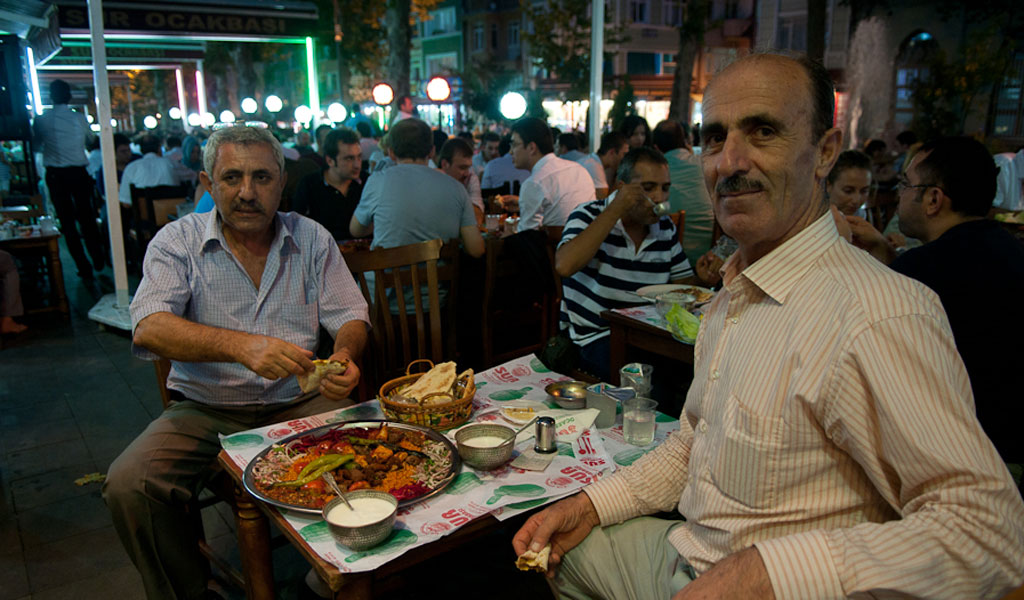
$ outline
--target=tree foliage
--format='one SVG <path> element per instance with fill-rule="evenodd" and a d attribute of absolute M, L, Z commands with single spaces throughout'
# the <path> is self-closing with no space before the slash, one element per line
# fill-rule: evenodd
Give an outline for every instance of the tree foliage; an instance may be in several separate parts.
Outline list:
<path fill-rule="evenodd" d="M 509 88 L 517 73 L 505 66 L 491 55 L 485 55 L 484 59 L 475 59 L 459 74 L 463 82 L 463 103 L 471 110 L 492 121 L 498 122 L 503 119 L 499 107 L 500 99 Z"/>
<path fill-rule="evenodd" d="M 583 100 L 589 96 L 591 28 L 591 0 L 552 0 L 538 5 L 528 0 L 521 0 L 523 14 L 532 27 L 522 34 L 522 38 L 529 46 L 531 55 L 538 65 L 562 81 L 570 84 L 565 100 Z M 605 48 L 628 41 L 621 26 L 609 27 L 612 16 L 605 12 Z M 604 51 L 603 60 L 611 59 L 612 54 Z"/>
<path fill-rule="evenodd" d="M 688 123 L 690 116 L 690 90 L 692 83 L 692 70 L 700 47 L 704 45 L 705 31 L 715 26 L 710 22 L 711 0 L 690 0 L 684 5 L 683 21 L 678 29 L 679 39 L 679 47 L 676 59 L 676 68 L 673 78 L 669 117 L 683 123 Z"/>
<path fill-rule="evenodd" d="M 956 55 L 948 56 L 940 49 L 936 49 L 927 65 L 927 70 L 910 85 L 915 112 L 912 128 L 922 139 L 962 134 L 967 120 L 972 114 L 985 109 L 977 101 L 981 95 L 991 91 L 1000 82 L 1012 56 L 1005 48 L 1009 42 L 1000 38 L 995 30 L 997 26 L 993 25 L 974 31 L 968 36 L 967 41 Z"/>
<path fill-rule="evenodd" d="M 635 105 L 635 97 L 634 88 L 630 82 L 628 74 L 623 77 L 623 81 L 617 89 L 614 99 L 613 105 L 609 112 L 608 117 L 611 123 L 611 131 L 617 131 L 625 118 L 628 116 L 636 114 Z"/>

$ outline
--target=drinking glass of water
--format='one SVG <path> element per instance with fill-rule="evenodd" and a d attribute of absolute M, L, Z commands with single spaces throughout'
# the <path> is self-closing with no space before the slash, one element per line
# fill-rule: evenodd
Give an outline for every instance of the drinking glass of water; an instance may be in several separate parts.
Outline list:
<path fill-rule="evenodd" d="M 655 410 L 657 403 L 651 399 L 640 397 L 634 397 L 623 402 L 623 431 L 626 443 L 637 446 L 647 446 L 653 442 L 656 427 Z"/>

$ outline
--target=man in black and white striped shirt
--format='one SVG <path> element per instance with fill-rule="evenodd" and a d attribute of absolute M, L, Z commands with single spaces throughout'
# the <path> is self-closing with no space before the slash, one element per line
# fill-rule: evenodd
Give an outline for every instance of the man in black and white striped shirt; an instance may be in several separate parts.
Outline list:
<path fill-rule="evenodd" d="M 633 292 L 643 286 L 672 282 L 693 276 L 693 271 L 678 241 L 675 227 L 669 217 L 659 217 L 653 212 L 654 205 L 667 199 L 670 182 L 667 160 L 658 150 L 642 147 L 630 151 L 621 162 L 618 173 L 620 187 L 607 198 L 582 204 L 570 214 L 556 253 L 556 270 L 563 279 L 563 298 L 560 317 L 561 329 L 568 329 L 571 340 L 581 347 L 581 367 L 605 380 L 608 376 L 609 332 L 608 324 L 599 314 L 605 310 L 635 304 L 637 299 Z"/>

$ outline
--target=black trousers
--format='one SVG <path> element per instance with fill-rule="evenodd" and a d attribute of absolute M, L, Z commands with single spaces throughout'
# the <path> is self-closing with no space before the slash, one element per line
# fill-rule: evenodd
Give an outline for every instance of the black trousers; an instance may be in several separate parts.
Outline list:
<path fill-rule="evenodd" d="M 84 166 L 74 167 L 46 167 L 46 180 L 52 202 L 56 211 L 67 247 L 76 264 L 80 275 L 91 277 L 93 265 L 98 270 L 103 268 L 106 263 L 104 246 L 96 220 L 97 215 L 92 202 L 94 181 L 88 174 Z M 88 260 L 82 246 L 83 240 L 92 262 Z"/>

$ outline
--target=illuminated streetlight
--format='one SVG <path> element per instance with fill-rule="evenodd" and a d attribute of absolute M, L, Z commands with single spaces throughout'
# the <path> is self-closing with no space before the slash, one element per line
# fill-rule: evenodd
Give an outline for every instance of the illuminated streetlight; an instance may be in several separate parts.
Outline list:
<path fill-rule="evenodd" d="M 450 97 L 451 91 L 450 85 L 446 79 L 439 76 L 434 76 L 428 83 L 426 87 L 426 93 L 428 98 L 435 102 L 442 102 L 446 100 Z"/>
<path fill-rule="evenodd" d="M 527 106 L 526 100 L 523 95 L 517 92 L 508 92 L 500 99 L 499 109 L 501 113 L 506 119 L 513 120 L 519 119 L 525 114 Z"/>
<path fill-rule="evenodd" d="M 101 126 L 99 124 L 93 123 L 94 124 L 90 125 L 90 129 L 95 132 L 99 132 L 101 130 Z"/>
<path fill-rule="evenodd" d="M 113 118 L 112 117 L 110 121 L 111 127 L 117 127 L 118 125 L 117 120 Z"/>
<path fill-rule="evenodd" d="M 197 113 L 190 113 L 187 118 L 188 124 L 193 127 L 197 127 L 201 125 L 202 121 L 201 116 Z"/>
<path fill-rule="evenodd" d="M 347 109 L 341 104 L 336 102 L 330 104 L 327 109 L 327 115 L 330 120 L 335 123 L 341 122 L 345 120 L 347 116 Z"/>
<path fill-rule="evenodd" d="M 247 114 L 251 114 L 255 113 L 258 109 L 258 104 L 256 100 L 250 97 L 247 97 L 241 101 L 241 110 Z"/>
<path fill-rule="evenodd" d="M 86 116 L 88 123 L 92 124 L 94 121 L 94 117 L 90 114 L 86 114 Z"/>
<path fill-rule="evenodd" d="M 265 103 L 266 109 L 272 113 L 276 113 L 280 111 L 283 107 L 283 102 L 277 95 L 271 95 L 266 98 Z"/>
<path fill-rule="evenodd" d="M 172 119 L 181 119 L 182 115 L 182 112 L 180 108 L 175 106 L 170 108 L 168 112 L 168 116 Z"/>
<path fill-rule="evenodd" d="M 216 123 L 216 117 L 212 113 L 206 112 L 202 116 L 202 123 L 204 127 L 210 127 Z"/>
<path fill-rule="evenodd" d="M 312 109 L 305 105 L 301 105 L 295 109 L 294 114 L 295 120 L 303 124 L 307 124 L 311 121 L 313 117 L 313 113 Z"/>
<path fill-rule="evenodd" d="M 394 99 L 394 91 L 392 87 L 386 83 L 381 82 L 374 86 L 371 93 L 373 99 L 375 103 L 381 106 L 389 106 Z"/>
<path fill-rule="evenodd" d="M 157 118 L 151 115 L 147 115 L 143 120 L 143 124 L 145 128 L 151 130 L 156 128 L 158 124 Z"/>
<path fill-rule="evenodd" d="M 224 123 L 235 123 L 236 119 L 235 115 L 229 110 L 225 110 L 220 113 L 220 121 Z"/>

